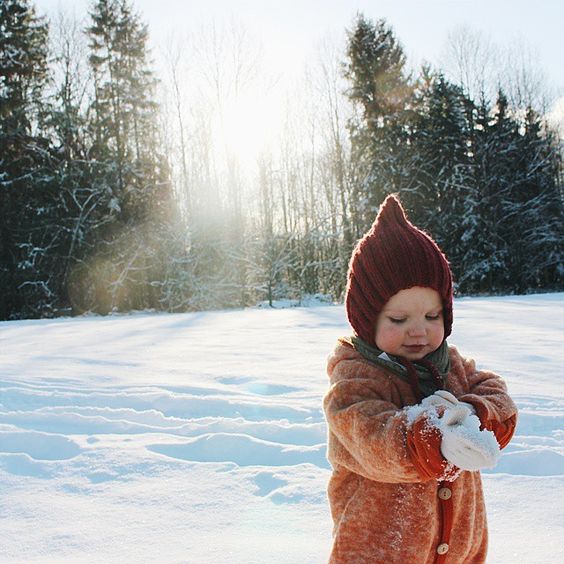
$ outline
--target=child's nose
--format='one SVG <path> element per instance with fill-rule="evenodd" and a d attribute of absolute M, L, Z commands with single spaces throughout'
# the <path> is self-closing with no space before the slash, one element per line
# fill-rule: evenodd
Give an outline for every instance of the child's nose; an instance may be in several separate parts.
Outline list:
<path fill-rule="evenodd" d="M 410 327 L 408 332 L 409 336 L 415 337 L 420 336 L 424 336 L 426 333 L 425 324 L 422 322 L 416 322 Z"/>

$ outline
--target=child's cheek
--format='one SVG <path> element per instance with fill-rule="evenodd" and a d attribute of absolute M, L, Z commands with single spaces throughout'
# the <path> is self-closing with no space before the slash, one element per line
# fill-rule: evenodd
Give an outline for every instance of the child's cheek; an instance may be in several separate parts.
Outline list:
<path fill-rule="evenodd" d="M 399 339 L 403 335 L 403 331 L 401 327 L 396 325 L 391 325 L 389 328 L 389 335 L 391 339 L 395 340 Z"/>
<path fill-rule="evenodd" d="M 393 324 L 388 324 L 381 329 L 383 329 L 378 335 L 378 339 L 377 346 L 382 350 L 386 352 L 393 353 L 395 352 L 395 349 L 400 342 L 402 338 L 402 329 Z"/>

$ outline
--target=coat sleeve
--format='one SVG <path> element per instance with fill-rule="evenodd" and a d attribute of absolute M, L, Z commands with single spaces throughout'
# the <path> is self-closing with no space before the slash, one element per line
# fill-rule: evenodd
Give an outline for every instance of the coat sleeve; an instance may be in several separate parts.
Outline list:
<path fill-rule="evenodd" d="M 466 361 L 465 365 L 469 386 L 469 392 L 462 395 L 457 399 L 470 403 L 475 407 L 477 415 L 481 422 L 481 428 L 490 430 L 494 433 L 501 449 L 505 447 L 511 439 L 515 431 L 517 419 L 517 408 L 513 401 L 508 394 L 506 385 L 502 378 L 492 372 L 486 371 L 476 371 L 474 361 Z"/>
<path fill-rule="evenodd" d="M 338 464 L 355 473 L 375 481 L 392 483 L 421 482 L 440 477 L 444 474 L 447 464 L 440 452 L 440 432 L 422 414 L 412 425 L 408 425 L 406 412 L 393 403 L 387 395 L 372 379 L 354 378 L 339 381 L 332 386 L 324 399 L 324 408 L 329 430 L 329 460 L 333 465 Z"/>

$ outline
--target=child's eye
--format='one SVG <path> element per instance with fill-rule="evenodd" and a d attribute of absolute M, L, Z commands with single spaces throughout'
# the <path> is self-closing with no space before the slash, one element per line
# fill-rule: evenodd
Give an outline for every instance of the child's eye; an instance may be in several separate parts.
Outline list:
<path fill-rule="evenodd" d="M 439 314 L 431 315 L 426 315 L 426 319 L 432 321 L 440 319 L 441 315 L 440 312 Z"/>
<path fill-rule="evenodd" d="M 389 319 L 392 323 L 399 324 L 403 323 L 406 319 L 404 318 L 397 318 L 389 317 Z"/>

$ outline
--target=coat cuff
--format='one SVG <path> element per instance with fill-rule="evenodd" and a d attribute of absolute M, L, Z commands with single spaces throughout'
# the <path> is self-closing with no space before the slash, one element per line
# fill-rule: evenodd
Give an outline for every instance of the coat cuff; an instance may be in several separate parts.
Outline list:
<path fill-rule="evenodd" d="M 434 479 L 445 480 L 452 480 L 457 476 L 460 471 L 457 467 L 448 462 L 442 455 L 440 449 L 442 438 L 440 430 L 430 422 L 428 414 L 423 413 L 415 420 L 407 432 L 407 449 L 412 462 L 424 482 Z"/>
<path fill-rule="evenodd" d="M 506 419 L 501 421 L 491 416 L 487 407 L 477 402 L 467 402 L 472 404 L 476 410 L 476 414 L 481 423 L 480 430 L 486 429 L 493 432 L 499 445 L 500 449 L 505 448 L 513 436 L 516 428 L 517 416 L 513 415 Z"/>

